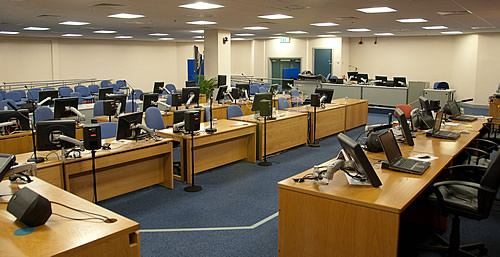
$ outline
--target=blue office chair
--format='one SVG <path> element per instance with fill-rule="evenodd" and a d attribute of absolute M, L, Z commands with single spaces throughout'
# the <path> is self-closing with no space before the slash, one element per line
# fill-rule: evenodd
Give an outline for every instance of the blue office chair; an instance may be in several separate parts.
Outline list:
<path fill-rule="evenodd" d="M 267 93 L 268 90 L 263 86 L 259 87 L 259 93 Z"/>
<path fill-rule="evenodd" d="M 125 113 L 128 113 L 137 112 L 138 106 L 138 104 L 135 100 L 133 103 L 133 107 L 132 105 L 132 101 L 130 100 L 129 99 L 126 103 L 125 109 Z"/>
<path fill-rule="evenodd" d="M 86 102 L 93 102 L 95 99 L 94 95 L 93 97 L 89 88 L 84 86 L 83 86 L 76 88 L 75 86 L 75 91 L 81 94 L 81 98 Z M 97 86 L 96 84 L 95 86 Z"/>
<path fill-rule="evenodd" d="M 13 90 L 10 92 L 14 92 L 16 93 L 20 96 L 22 101 L 26 101 L 27 100 L 26 93 L 24 90 Z"/>
<path fill-rule="evenodd" d="M 19 107 L 20 106 L 27 103 L 26 102 L 26 101 L 21 100 L 21 97 L 19 93 L 10 91 L 6 93 L 5 99 L 9 99 L 13 101 L 15 104 L 15 105 Z"/>
<path fill-rule="evenodd" d="M 256 92 L 257 94 L 259 91 L 259 86 L 255 84 L 251 84 L 250 86 L 250 90 L 249 94 L 250 96 L 254 96 Z"/>
<path fill-rule="evenodd" d="M 83 100 L 81 94 L 77 92 L 71 92 L 70 95 L 70 97 L 78 97 L 78 104 L 82 104 L 83 102 Z"/>
<path fill-rule="evenodd" d="M 157 107 L 152 106 L 148 108 L 147 109 L 145 115 L 145 122 L 147 127 L 152 129 L 159 130 L 163 129 L 166 127 L 165 126 L 161 112 Z"/>
<path fill-rule="evenodd" d="M 2 90 L 0 90 L 0 95 L 2 95 L 2 99 L 6 99 L 6 91 Z"/>
<path fill-rule="evenodd" d="M 338 77 L 334 75 L 330 76 L 330 79 L 338 79 Z"/>
<path fill-rule="evenodd" d="M 101 128 L 101 139 L 104 139 L 116 137 L 117 126 L 117 122 L 101 122 L 103 123 L 99 123 L 99 125 Z"/>
<path fill-rule="evenodd" d="M 77 89 L 80 88 L 85 87 L 86 89 L 86 86 L 80 85 L 76 85 L 76 87 L 75 85 L 73 89 L 76 93 L 77 91 Z"/>
<path fill-rule="evenodd" d="M 136 90 L 132 90 L 132 92 L 129 96 L 129 97 L 127 98 L 132 99 L 132 97 L 135 99 L 140 99 L 140 97 L 143 93 L 143 91 L 139 89 L 134 89 Z"/>
<path fill-rule="evenodd" d="M 101 88 L 108 87 L 108 86 L 110 83 L 110 81 L 108 80 L 102 80 L 100 84 Z"/>
<path fill-rule="evenodd" d="M 93 116 L 102 116 L 104 115 L 103 106 L 103 100 L 99 100 L 94 103 L 93 114 Z"/>
<path fill-rule="evenodd" d="M 449 84 L 446 82 L 435 82 L 434 85 L 434 89 L 449 89 Z"/>
<path fill-rule="evenodd" d="M 95 84 L 91 84 L 93 85 L 89 85 L 88 87 L 90 91 L 91 95 L 98 95 L 99 86 Z"/>
<path fill-rule="evenodd" d="M 56 89 L 51 87 L 46 87 L 48 88 L 44 88 L 41 90 L 46 91 L 56 91 Z"/>
<path fill-rule="evenodd" d="M 29 101 L 39 102 L 39 92 L 41 92 L 41 89 L 39 88 L 30 88 L 32 89 L 28 89 L 28 91 L 27 96 Z"/>
<path fill-rule="evenodd" d="M 0 96 L 0 101 L 4 100 L 4 97 L 1 93 Z"/>
<path fill-rule="evenodd" d="M 331 75 L 331 73 L 328 73 L 327 77 L 326 75 L 326 80 L 329 80 Z"/>
<path fill-rule="evenodd" d="M 229 119 L 235 117 L 243 116 L 243 113 L 241 107 L 238 105 L 229 105 L 227 109 L 227 119 Z"/>
<path fill-rule="evenodd" d="M 114 94 L 124 94 L 124 93 L 123 91 L 119 91 L 119 88 L 117 84 L 109 84 L 109 87 L 112 87 L 114 92 Z"/>
<path fill-rule="evenodd" d="M 45 106 L 41 106 L 34 110 L 34 116 L 35 122 L 40 121 L 48 120 L 52 120 L 54 116 L 53 113 L 53 112 L 49 107 Z"/>
<path fill-rule="evenodd" d="M 73 92 L 73 88 L 72 90 L 71 88 L 66 86 L 63 86 L 58 88 L 59 96 L 64 98 L 66 97 L 70 97 L 72 92 Z"/>
<path fill-rule="evenodd" d="M 121 90 L 127 90 L 128 93 L 129 87 L 127 85 L 126 81 L 124 80 L 117 80 L 116 83 L 120 91 Z"/>
<path fill-rule="evenodd" d="M 300 98 L 300 94 L 297 89 L 292 89 L 290 92 L 292 99 L 291 98 L 292 106 L 302 106 L 302 100 Z"/>
<path fill-rule="evenodd" d="M 166 87 L 171 93 L 177 93 L 177 91 L 175 85 L 171 84 L 167 84 Z"/>
<path fill-rule="evenodd" d="M 290 108 L 290 107 L 289 103 L 285 97 L 279 97 L 278 100 L 278 109 L 280 110 L 284 110 L 288 108 Z"/>
<path fill-rule="evenodd" d="M 12 105 L 16 106 L 15 100 L 14 102 L 12 99 L 5 99 L 0 102 L 0 110 L 12 110 L 12 108 L 6 103 L 10 102 Z"/>

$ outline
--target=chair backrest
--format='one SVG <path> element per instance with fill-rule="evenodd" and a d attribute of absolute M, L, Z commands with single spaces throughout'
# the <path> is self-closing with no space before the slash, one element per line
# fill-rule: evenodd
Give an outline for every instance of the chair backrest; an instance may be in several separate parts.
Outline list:
<path fill-rule="evenodd" d="M 411 105 L 397 105 L 396 108 L 397 110 L 398 108 L 402 110 L 405 114 L 406 119 L 409 119 L 410 117 L 410 116 L 412 109 Z M 397 117 L 396 115 L 396 111 L 394 111 L 394 116 Z"/>
<path fill-rule="evenodd" d="M 117 123 L 118 122 L 101 122 L 103 123 L 99 123 L 99 125 L 101 128 L 101 139 L 104 139 L 116 137 Z"/>
<path fill-rule="evenodd" d="M 102 88 L 103 87 L 107 87 L 110 82 L 109 80 L 102 80 L 100 84 Z"/>
<path fill-rule="evenodd" d="M 124 80 L 117 80 L 116 83 L 119 88 L 124 87 L 126 87 L 126 81 Z"/>
<path fill-rule="evenodd" d="M 14 100 L 10 99 L 5 99 L 0 102 L 0 110 L 6 110 L 4 109 L 11 110 L 13 109 L 6 103 L 10 102 L 13 106 L 16 106 L 16 104 Z"/>
<path fill-rule="evenodd" d="M 278 108 L 279 110 L 283 110 L 287 108 L 291 108 L 290 107 L 289 103 L 285 97 L 279 97 L 278 100 Z"/>
<path fill-rule="evenodd" d="M 174 84 L 167 84 L 166 87 L 171 93 L 177 93 L 177 92 L 176 88 Z"/>
<path fill-rule="evenodd" d="M 301 94 L 297 91 L 299 90 L 293 89 L 290 91 L 291 96 L 294 97 L 299 97 L 300 95 Z"/>
<path fill-rule="evenodd" d="M 81 86 L 77 88 L 75 86 L 75 91 L 81 94 L 82 97 L 86 97 L 91 95 L 91 92 L 89 88 L 84 86 Z M 95 86 L 97 86 L 96 84 Z"/>
<path fill-rule="evenodd" d="M 0 90 L 0 95 L 2 95 L 3 99 L 6 99 L 6 96 L 5 98 L 6 94 L 6 91 L 2 90 Z"/>
<path fill-rule="evenodd" d="M 119 90 L 119 88 L 117 84 L 110 84 L 109 86 L 113 88 L 114 93 L 118 92 Z"/>
<path fill-rule="evenodd" d="M 41 106 L 37 108 L 36 108 L 34 112 L 34 114 L 35 122 L 40 121 L 49 120 L 53 119 L 53 112 L 49 107 L 45 106 Z"/>
<path fill-rule="evenodd" d="M 129 99 L 126 103 L 125 109 L 125 113 L 126 113 L 136 112 L 137 110 L 138 104 L 135 100 L 133 103 L 133 107 L 132 105 L 132 101 L 130 100 Z"/>
<path fill-rule="evenodd" d="M 4 100 L 4 95 L 2 94 L 0 94 L 0 101 Z"/>
<path fill-rule="evenodd" d="M 23 90 L 14 90 L 10 91 L 13 92 L 17 93 L 20 97 L 21 98 L 26 98 L 26 92 Z"/>
<path fill-rule="evenodd" d="M 54 91 L 57 89 L 50 87 L 46 87 L 48 88 L 43 88 L 43 91 Z"/>
<path fill-rule="evenodd" d="M 129 96 L 129 99 L 132 99 L 132 97 L 135 99 L 139 99 L 140 97 L 143 93 L 143 91 L 139 89 L 134 89 L 136 90 L 132 90 L 132 92 Z"/>
<path fill-rule="evenodd" d="M 437 89 L 449 89 L 449 84 L 446 82 L 437 82 L 434 84 L 434 88 Z"/>
<path fill-rule="evenodd" d="M 82 104 L 83 103 L 82 96 L 79 92 L 71 92 L 70 95 L 70 97 L 78 97 L 78 104 Z"/>
<path fill-rule="evenodd" d="M 75 85 L 73 89 L 76 93 L 78 90 L 76 89 L 81 88 L 83 88 L 81 87 L 86 88 L 86 86 L 80 85 L 76 85 L 76 87 Z"/>
<path fill-rule="evenodd" d="M 10 99 L 14 101 L 15 102 L 21 101 L 21 97 L 18 93 L 14 92 L 10 91 L 12 92 L 7 92 L 5 97 L 6 99 Z"/>
<path fill-rule="evenodd" d="M 39 88 L 31 88 L 30 90 L 29 88 L 27 94 L 28 100 L 34 100 L 36 102 L 40 101 L 39 100 L 39 92 L 43 91 Z"/>
<path fill-rule="evenodd" d="M 103 100 L 99 100 L 94 103 L 93 114 L 93 116 L 102 116 L 104 115 L 103 104 Z"/>
<path fill-rule="evenodd" d="M 264 86 L 260 86 L 262 87 L 259 87 L 259 93 L 266 93 L 267 91 L 267 90 Z"/>
<path fill-rule="evenodd" d="M 145 115 L 145 120 L 146 126 L 152 129 L 164 129 L 165 127 L 164 121 L 160 111 L 157 107 L 152 106 L 148 108 L 147 109 Z"/>
<path fill-rule="evenodd" d="M 250 86 L 250 90 L 249 94 L 251 95 L 255 95 L 254 94 L 259 92 L 260 89 L 258 85 L 254 84 L 253 84 L 251 85 Z"/>
<path fill-rule="evenodd" d="M 227 119 L 229 119 L 235 117 L 243 116 L 243 113 L 241 107 L 238 105 L 229 105 L 227 109 Z"/>
<path fill-rule="evenodd" d="M 59 87 L 58 90 L 60 97 L 70 97 L 70 95 L 73 91 L 74 90 L 69 87 L 65 86 L 61 87 Z"/>
<path fill-rule="evenodd" d="M 500 185 L 500 154 L 497 152 L 489 164 L 486 171 L 481 180 L 479 185 L 483 186 L 488 187 L 496 191 L 493 193 L 488 193 L 479 189 L 478 202 L 479 212 L 483 214 L 487 217 L 488 216 L 496 197 L 498 189 Z"/>
<path fill-rule="evenodd" d="M 171 106 L 172 104 L 172 95 L 168 95 L 166 99 L 166 103 Z"/>
<path fill-rule="evenodd" d="M 89 85 L 88 87 L 90 91 L 90 93 L 98 93 L 99 87 L 98 85 L 92 84 L 93 85 Z"/>

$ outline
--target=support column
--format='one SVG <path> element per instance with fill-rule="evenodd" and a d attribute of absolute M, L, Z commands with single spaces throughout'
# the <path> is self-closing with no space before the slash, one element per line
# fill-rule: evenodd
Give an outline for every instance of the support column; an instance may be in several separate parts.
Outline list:
<path fill-rule="evenodd" d="M 223 30 L 214 30 L 205 30 L 204 35 L 204 64 L 205 76 L 208 78 L 212 78 L 217 77 L 217 75 L 227 75 L 227 84 L 230 85 L 231 65 L 231 35 L 229 31 Z"/>

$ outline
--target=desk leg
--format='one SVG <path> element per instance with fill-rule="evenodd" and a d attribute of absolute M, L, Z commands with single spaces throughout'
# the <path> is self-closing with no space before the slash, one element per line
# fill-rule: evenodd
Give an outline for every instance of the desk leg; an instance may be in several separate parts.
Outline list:
<path fill-rule="evenodd" d="M 190 149 L 191 149 L 192 141 L 189 139 L 184 138 L 183 141 L 183 145 L 181 145 L 184 158 L 181 165 L 183 180 L 184 181 L 189 184 L 192 183 L 191 160 L 192 157 Z"/>
<path fill-rule="evenodd" d="M 247 137 L 248 142 L 247 145 L 247 156 L 246 161 L 254 163 L 256 162 L 256 152 L 257 148 L 256 145 L 257 140 L 256 137 L 256 133 L 252 133 L 254 134 L 249 134 Z"/>
<path fill-rule="evenodd" d="M 163 178 L 163 182 L 159 184 L 168 188 L 173 189 L 174 184 L 173 183 L 173 150 L 172 150 L 168 153 L 164 154 L 162 160 L 163 160 L 162 169 L 163 170 L 162 174 Z"/>

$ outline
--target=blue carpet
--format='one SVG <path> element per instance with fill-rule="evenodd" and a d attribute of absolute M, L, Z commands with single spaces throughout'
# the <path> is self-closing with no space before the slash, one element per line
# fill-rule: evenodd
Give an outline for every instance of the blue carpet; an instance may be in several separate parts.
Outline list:
<path fill-rule="evenodd" d="M 203 228 L 217 227 L 250 226 L 273 214 L 278 211 L 278 193 L 277 182 L 310 168 L 314 165 L 334 158 L 340 149 L 336 135 L 321 139 L 319 149 L 302 146 L 294 148 L 268 158 L 274 165 L 267 167 L 262 167 L 252 163 L 240 161 L 201 173 L 196 175 L 196 183 L 203 187 L 202 191 L 190 194 L 182 189 L 187 185 L 176 181 L 172 190 L 159 186 L 154 186 L 100 202 L 100 205 L 140 223 L 142 229 Z M 278 218 L 275 218 L 255 229 L 247 230 L 205 231 L 187 232 L 165 232 L 141 233 L 141 253 L 143 257 L 154 256 L 277 256 Z M 479 222 L 463 219 L 463 232 L 468 234 L 464 239 L 478 240 L 484 237 L 490 252 L 490 256 L 500 256 L 500 246 L 496 245 L 495 234 L 500 228 L 500 213 L 498 209 L 489 219 Z M 387 115 L 369 113 L 368 124 L 387 123 Z M 363 131 L 364 127 L 359 127 L 346 132 L 353 138 Z M 425 253 L 420 256 L 435 256 Z"/>

